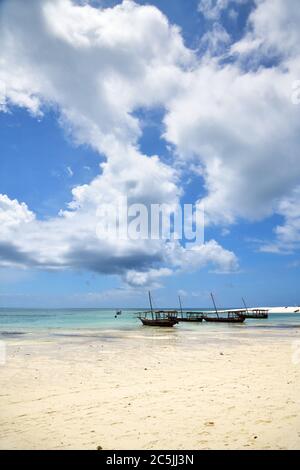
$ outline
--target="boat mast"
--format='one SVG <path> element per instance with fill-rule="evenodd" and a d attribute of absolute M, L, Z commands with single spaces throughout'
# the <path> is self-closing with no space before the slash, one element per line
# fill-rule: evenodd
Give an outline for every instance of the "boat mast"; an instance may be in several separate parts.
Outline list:
<path fill-rule="evenodd" d="M 178 295 L 179 303 L 181 312 L 181 316 L 183 317 L 183 313 L 181 300 L 180 295 Z"/>
<path fill-rule="evenodd" d="M 148 294 L 150 306 L 152 319 L 154 319 L 153 310 L 151 295 L 151 293 L 152 292 L 148 291 Z"/>
<path fill-rule="evenodd" d="M 247 313 L 248 313 L 248 309 L 245 301 L 243 297 L 242 299 L 243 303 L 245 307 Z"/>
<path fill-rule="evenodd" d="M 214 305 L 215 311 L 217 315 L 218 319 L 219 317 L 218 312 L 215 302 L 213 294 L 211 292 L 211 297 Z"/>

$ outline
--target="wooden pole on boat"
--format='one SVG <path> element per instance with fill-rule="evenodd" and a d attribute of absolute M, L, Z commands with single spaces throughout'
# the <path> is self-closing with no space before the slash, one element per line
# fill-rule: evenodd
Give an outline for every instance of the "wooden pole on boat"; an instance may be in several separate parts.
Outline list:
<path fill-rule="evenodd" d="M 183 313 L 181 300 L 180 295 L 178 296 L 181 313 L 182 318 L 183 317 Z"/>
<path fill-rule="evenodd" d="M 218 312 L 215 302 L 213 294 L 211 292 L 211 297 L 214 305 L 215 311 L 217 315 L 218 319 L 219 317 Z"/>
<path fill-rule="evenodd" d="M 245 301 L 243 297 L 242 299 L 243 303 L 245 307 L 247 313 L 248 313 L 248 309 Z"/>
<path fill-rule="evenodd" d="M 153 309 L 151 296 L 151 292 L 149 290 L 148 292 L 150 307 L 151 311 L 152 319 L 154 318 L 153 313 Z"/>

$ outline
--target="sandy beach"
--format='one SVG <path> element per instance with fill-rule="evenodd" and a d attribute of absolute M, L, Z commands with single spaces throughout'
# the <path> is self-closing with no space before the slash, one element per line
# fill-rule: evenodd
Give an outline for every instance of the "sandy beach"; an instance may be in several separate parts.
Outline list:
<path fill-rule="evenodd" d="M 300 450 L 300 0 L 0 0 L 0 450 L 96 450 L 95 455 L 112 466 L 107 454 L 118 456 L 118 450 Z M 153 460 L 142 456 L 134 468 L 152 465 L 182 466 L 182 460 L 166 458 Z M 116 463 L 134 467 L 131 453 L 131 459 Z"/>
<path fill-rule="evenodd" d="M 283 332 L 263 328 L 258 331 L 241 327 L 227 327 L 218 334 L 200 324 L 198 328 L 172 331 L 138 328 L 136 332 L 98 332 L 45 334 L 9 337 L 7 341 L 7 362 L 1 369 L 1 406 L 0 449 L 95 449 L 99 446 L 106 449 L 300 449 L 300 354 L 296 353 L 300 346 L 300 328 Z"/>

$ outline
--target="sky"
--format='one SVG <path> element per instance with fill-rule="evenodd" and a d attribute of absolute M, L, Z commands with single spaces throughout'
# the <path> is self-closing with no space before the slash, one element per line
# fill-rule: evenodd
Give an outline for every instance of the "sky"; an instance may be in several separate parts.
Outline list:
<path fill-rule="evenodd" d="M 155 0 L 151 1 L 83 0 L 1 0 L 0 8 L 0 307 L 140 307 L 147 305 L 147 291 L 151 289 L 156 306 L 176 306 L 179 294 L 185 307 L 210 307 L 210 292 L 214 292 L 219 307 L 239 307 L 243 296 L 251 306 L 299 305 L 300 237 L 300 29 L 300 12 L 297 0 Z M 99 235 L 100 207 L 112 207 L 125 196 L 129 204 L 164 204 L 170 209 L 187 204 L 205 208 L 204 240 L 187 247 L 186 240 L 121 239 L 110 233 Z"/>

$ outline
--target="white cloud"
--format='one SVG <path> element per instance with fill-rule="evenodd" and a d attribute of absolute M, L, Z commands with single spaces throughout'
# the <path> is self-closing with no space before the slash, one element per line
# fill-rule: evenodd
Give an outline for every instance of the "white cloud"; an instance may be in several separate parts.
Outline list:
<path fill-rule="evenodd" d="M 159 285 L 156 281 L 161 278 L 166 276 L 170 276 L 173 272 L 171 269 L 165 268 L 161 268 L 157 269 L 149 269 L 148 271 L 144 272 L 132 270 L 127 271 L 124 277 L 125 281 L 130 285 L 136 287 L 144 286 L 146 285 L 155 287 L 159 287 Z"/>
<path fill-rule="evenodd" d="M 177 271 L 187 270 L 191 271 L 211 265 L 216 267 L 220 271 L 226 272 L 237 268 L 237 260 L 234 254 L 226 250 L 215 242 L 211 241 L 201 246 L 195 246 L 190 250 L 186 250 L 178 244 L 169 242 L 145 240 L 132 241 L 112 238 L 99 240 L 96 234 L 97 220 L 93 211 L 87 209 L 89 204 L 86 200 L 82 206 L 76 208 L 75 212 L 68 211 L 61 216 L 44 221 L 36 220 L 26 208 L 26 219 L 21 211 L 21 217 L 17 212 L 24 206 L 15 201 L 9 201 L 5 195 L 4 200 L 10 206 L 16 206 L 17 211 L 13 211 L 13 217 L 5 213 L 6 230 L 1 232 L 0 241 L 0 265 L 15 267 L 31 267 L 51 269 L 85 269 L 99 273 L 120 275 L 125 282 L 131 286 L 138 287 L 145 285 L 158 287 L 160 278 L 168 276 Z M 8 224 L 7 220 L 13 219 L 14 223 Z"/>
<path fill-rule="evenodd" d="M 26 224 L 33 221 L 35 217 L 33 213 L 30 211 L 25 203 L 20 203 L 16 200 L 10 200 L 6 195 L 0 194 L 0 221 L 1 231 L 9 230 L 13 228 L 17 227 L 23 224 Z"/>
<path fill-rule="evenodd" d="M 165 136 L 168 141 L 174 144 L 181 160 L 196 162 L 202 166 L 207 195 L 204 199 L 207 216 L 206 220 L 213 223 L 226 225 L 237 221 L 241 218 L 253 221 L 262 219 L 276 212 L 280 199 L 284 198 L 299 183 L 300 173 L 299 145 L 300 141 L 300 107 L 292 104 L 291 97 L 292 84 L 300 74 L 299 47 L 294 29 L 294 19 L 291 18 L 292 32 L 291 36 L 295 39 L 294 47 L 289 46 L 286 50 L 285 56 L 271 67 L 264 67 L 264 57 L 258 52 L 255 69 L 247 70 L 241 54 L 236 60 L 220 64 L 217 59 L 204 59 L 194 71 L 190 73 L 183 93 L 168 104 L 168 113 L 165 118 L 166 129 Z M 284 18 L 288 16 L 291 3 L 277 0 Z M 271 8 L 272 1 L 259 1 L 260 9 L 265 5 Z M 250 37 L 254 48 L 260 39 L 254 34 Z M 282 23 L 275 16 L 274 21 L 274 30 Z M 279 42 L 280 34 L 270 34 L 274 43 L 276 37 Z M 268 22 L 273 25 L 273 15 L 268 15 Z M 242 41 L 234 47 L 237 51 Z M 257 60 L 261 61 L 259 68 Z"/>
<path fill-rule="evenodd" d="M 173 264 L 181 270 L 193 271 L 211 264 L 215 266 L 218 272 L 223 272 L 223 273 L 236 271 L 238 268 L 238 261 L 234 253 L 221 247 L 215 240 L 211 240 L 201 245 L 195 245 L 187 250 L 181 247 L 177 246 L 175 248 L 170 254 Z"/>
<path fill-rule="evenodd" d="M 252 12 L 248 21 L 248 32 L 240 42 L 233 46 L 233 50 L 241 53 L 258 52 L 271 56 L 276 54 L 294 56 L 299 56 L 300 32 L 299 27 L 300 17 L 299 2 L 296 0 L 256 0 L 256 7 Z"/>
<path fill-rule="evenodd" d="M 241 219 L 258 220 L 275 213 L 284 215 L 286 223 L 277 229 L 277 238 L 294 240 L 298 227 L 298 217 L 291 216 L 298 200 L 290 193 L 299 185 L 300 171 L 299 149 L 300 129 L 300 107 L 292 104 L 290 97 L 292 84 L 300 75 L 298 24 L 295 2 L 260 0 L 249 21 L 249 31 L 244 39 L 232 47 L 233 56 L 230 64 L 206 57 L 199 60 L 184 46 L 179 29 L 170 25 L 164 15 L 155 7 L 138 5 L 131 1 L 125 1 L 114 8 L 96 9 L 89 5 L 79 6 L 68 0 L 10 0 L 1 3 L 2 22 L 0 29 L 1 54 L 0 63 L 1 102 L 4 109 L 14 105 L 25 107 L 32 113 L 41 114 L 52 105 L 59 111 L 61 124 L 75 142 L 91 146 L 106 157 L 99 174 L 90 184 L 74 188 L 70 204 L 59 216 L 45 221 L 37 220 L 26 205 L 2 196 L 0 203 L 0 216 L 4 222 L 0 238 L 0 259 L 3 264 L 57 268 L 87 269 L 108 274 L 118 274 L 130 285 L 157 284 L 159 279 L 179 270 L 194 270 L 212 264 L 219 271 L 225 272 L 238 269 L 236 256 L 212 240 L 189 251 L 178 245 L 164 242 L 99 240 L 96 234 L 98 206 L 114 202 L 126 194 L 130 203 L 177 203 L 182 193 L 179 172 L 156 157 L 144 155 L 137 147 L 142 125 L 133 113 L 141 107 L 148 108 L 160 105 L 165 108 L 165 139 L 174 146 L 177 163 L 200 169 L 207 193 L 204 199 L 208 222 L 226 226 Z M 272 51 L 281 58 L 270 67 L 264 67 L 264 58 Z M 250 50 L 255 57 L 255 67 L 248 68 L 244 65 Z M 229 2 L 215 2 L 219 12 L 228 6 Z"/>
<path fill-rule="evenodd" d="M 172 167 L 162 163 L 157 156 L 145 156 L 139 150 L 137 144 L 141 131 L 139 120 L 132 113 L 139 108 L 164 105 L 181 91 L 187 78 L 187 71 L 194 63 L 194 54 L 185 47 L 178 28 L 171 26 L 165 16 L 155 7 L 138 5 L 131 1 L 125 1 L 113 8 L 96 9 L 89 5 L 76 5 L 69 0 L 11 0 L 1 3 L 2 20 L 0 30 L 1 53 L 0 60 L 0 77 L 3 108 L 15 105 L 27 108 L 31 113 L 40 115 L 53 105 L 60 114 L 60 124 L 76 143 L 90 145 L 100 153 L 105 153 L 106 161 L 100 166 L 100 174 L 89 184 L 76 187 L 72 192 L 73 197 L 66 210 L 61 210 L 58 216 L 42 221 L 34 217 L 19 224 L 6 224 L 8 230 L 0 235 L 0 260 L 3 265 L 20 266 L 32 266 L 51 269 L 86 269 L 101 273 L 118 274 L 129 284 L 137 286 L 156 283 L 159 278 L 171 274 L 174 264 L 162 241 L 140 241 L 101 239 L 97 237 L 97 210 L 105 204 L 113 204 L 125 194 L 129 203 L 165 203 L 171 206 L 178 202 L 181 192 L 177 173 Z M 211 263 L 222 266 L 226 251 L 219 247 L 220 261 L 216 255 L 209 258 L 206 248 L 203 264 L 198 253 L 199 266 Z M 26 207 L 3 196 L 8 206 L 14 206 L 15 212 L 21 208 L 31 213 Z M 177 248 L 183 260 L 185 250 Z"/>
<path fill-rule="evenodd" d="M 126 145 L 134 143 L 140 134 L 139 121 L 132 116 L 132 111 L 141 106 L 154 106 L 162 103 L 177 90 L 183 73 L 181 68 L 190 64 L 193 58 L 192 53 L 184 47 L 179 30 L 169 25 L 165 16 L 156 8 L 149 6 L 140 6 L 128 0 L 113 8 L 97 9 L 87 5 L 78 7 L 69 0 L 29 0 L 25 2 L 18 0 L 10 0 L 2 3 L 2 19 L 0 37 L 2 46 L 0 78 L 7 102 L 26 107 L 32 112 L 42 111 L 43 104 L 59 106 L 62 123 L 78 143 L 87 143 L 101 152 L 107 153 L 114 143 Z"/>
<path fill-rule="evenodd" d="M 232 7 L 248 3 L 250 0 L 200 0 L 198 4 L 198 10 L 204 17 L 206 21 L 205 26 L 207 30 L 201 37 L 199 47 L 199 53 L 203 54 L 204 53 L 208 56 L 220 56 L 227 53 L 233 41 L 231 36 L 224 26 L 222 19 L 222 14 L 226 11 L 228 18 L 235 21 L 239 13 Z"/>
<path fill-rule="evenodd" d="M 204 49 L 208 54 L 212 55 L 219 55 L 225 52 L 231 42 L 231 38 L 223 26 L 219 23 L 215 22 L 210 30 L 205 33 L 202 37 L 200 43 L 200 49 Z"/>
<path fill-rule="evenodd" d="M 198 11 L 203 14 L 204 17 L 208 20 L 219 20 L 222 12 L 230 7 L 235 4 L 247 3 L 250 0 L 200 0 L 198 4 Z"/>
<path fill-rule="evenodd" d="M 283 217 L 283 224 L 276 226 L 274 230 L 275 238 L 272 242 L 264 243 L 261 246 L 261 251 L 275 253 L 290 253 L 299 248 L 300 246 L 300 187 L 298 186 L 292 193 L 291 195 L 284 198 L 280 201 L 277 211 L 277 213 Z"/>

